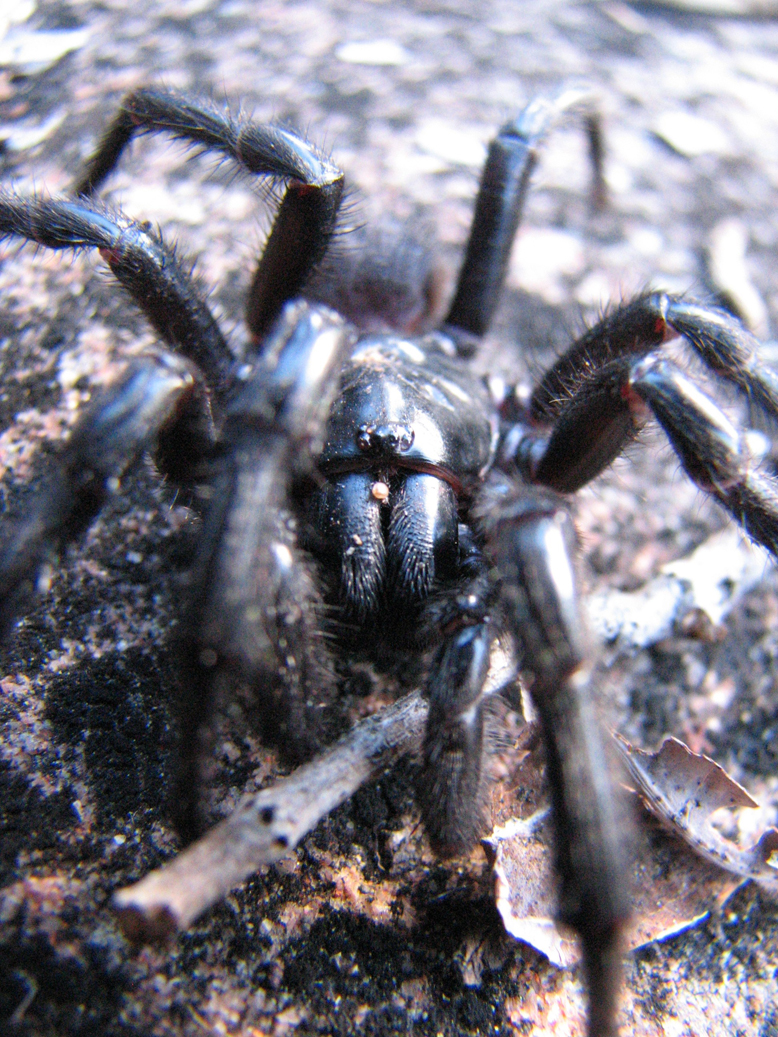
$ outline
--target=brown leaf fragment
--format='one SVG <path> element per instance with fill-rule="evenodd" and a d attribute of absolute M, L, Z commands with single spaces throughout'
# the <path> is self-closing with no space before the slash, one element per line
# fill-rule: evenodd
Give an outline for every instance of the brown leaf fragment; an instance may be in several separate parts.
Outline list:
<path fill-rule="evenodd" d="M 525 820 L 514 819 L 498 827 L 483 843 L 494 872 L 496 905 L 508 933 L 533 947 L 561 968 L 572 966 L 580 959 L 580 947 L 573 931 L 556 922 L 557 889 L 551 861 L 549 808 L 544 808 Z"/>
<path fill-rule="evenodd" d="M 691 928 L 708 917 L 711 910 L 720 906 L 742 883 L 742 879 L 701 858 L 686 843 L 662 825 L 647 809 L 642 800 L 635 797 L 636 821 L 634 828 L 634 857 L 631 871 L 632 893 L 632 920 L 627 936 L 627 947 L 636 949 L 649 943 L 668 939 Z"/>
<path fill-rule="evenodd" d="M 625 947 L 631 950 L 676 935 L 705 919 L 713 908 L 720 906 L 742 882 L 741 878 L 702 858 L 678 834 L 664 826 L 648 811 L 641 796 L 632 797 L 635 814 L 632 826 L 630 875 L 632 919 L 625 937 Z M 580 947 L 573 931 L 557 924 L 557 881 L 553 871 L 553 826 L 548 806 L 524 818 L 515 817 L 496 827 L 483 845 L 494 872 L 496 905 L 507 933 L 535 948 L 558 967 L 568 967 L 580 960 Z M 536 747 L 518 769 L 524 778 L 542 781 L 542 752 Z M 523 813 L 525 788 L 521 781 L 511 783 L 517 798 L 513 803 L 514 815 Z M 725 787 L 710 792 L 713 802 L 732 800 Z M 759 849 L 764 860 L 776 847 L 771 838 Z M 509 808 L 508 802 L 502 802 L 501 813 Z"/>
<path fill-rule="evenodd" d="M 693 752 L 681 741 L 673 737 L 666 737 L 657 753 L 636 749 L 625 739 L 617 733 L 616 741 L 624 756 L 631 774 L 650 798 L 651 804 L 661 807 L 660 817 L 675 820 L 693 816 L 696 811 L 704 811 L 706 815 L 719 808 L 755 807 L 759 806 L 744 788 L 727 775 L 723 768 L 708 757 Z"/>
<path fill-rule="evenodd" d="M 692 752 L 684 743 L 675 738 L 667 737 L 657 752 L 647 752 L 636 748 L 617 734 L 616 742 L 639 794 L 653 814 L 668 828 L 705 859 L 733 874 L 753 879 L 769 892 L 778 895 L 778 829 L 767 828 L 753 846 L 743 847 L 723 836 L 711 822 L 716 810 L 759 809 L 759 804 L 715 762 L 706 756 Z"/>

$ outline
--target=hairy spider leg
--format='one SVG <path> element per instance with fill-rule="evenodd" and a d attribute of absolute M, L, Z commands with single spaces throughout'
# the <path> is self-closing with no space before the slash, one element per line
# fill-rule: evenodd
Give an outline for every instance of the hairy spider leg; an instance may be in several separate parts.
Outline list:
<path fill-rule="evenodd" d="M 630 382 L 632 388 L 648 405 L 663 428 L 689 477 L 705 492 L 715 497 L 732 515 L 750 537 L 765 547 L 778 559 L 778 481 L 767 473 L 754 468 L 742 436 L 721 411 L 670 361 L 650 356 L 632 366 Z"/>
<path fill-rule="evenodd" d="M 227 412 L 211 483 L 212 493 L 192 572 L 192 595 L 177 639 L 182 670 L 179 768 L 173 802 L 174 820 L 183 839 L 190 840 L 202 832 L 201 804 L 202 772 L 210 753 L 212 704 L 225 674 L 235 675 L 252 689 L 260 708 L 260 720 L 268 740 L 282 748 L 289 762 L 300 762 L 320 745 L 322 708 L 331 699 L 335 682 L 329 653 L 322 631 L 323 607 L 312 560 L 298 548 L 295 510 L 319 478 L 313 466 L 343 361 L 353 345 L 353 331 L 335 312 L 300 301 L 286 306 L 248 381 Z"/>
<path fill-rule="evenodd" d="M 574 528 L 563 502 L 553 495 L 496 472 L 488 478 L 476 512 L 501 579 L 501 605 L 521 652 L 520 666 L 541 720 L 553 807 L 556 865 L 561 882 L 559 913 L 581 936 L 588 989 L 589 1037 L 611 1037 L 617 1033 L 615 1017 L 621 971 L 620 935 L 629 913 L 625 861 L 625 826 L 613 785 L 592 702 L 590 682 L 590 648 L 587 626 L 576 585 Z"/>
<path fill-rule="evenodd" d="M 703 306 L 662 292 L 649 292 L 613 309 L 564 352 L 538 383 L 531 396 L 530 415 L 536 421 L 553 420 L 560 414 L 580 384 L 584 383 L 597 368 L 623 356 L 640 357 L 658 349 L 676 334 L 683 336 L 710 369 L 736 386 L 738 390 L 773 418 L 778 418 L 778 374 L 766 365 L 760 355 L 760 343 L 738 320 L 722 310 Z"/>
<path fill-rule="evenodd" d="M 765 412 L 774 418 L 778 417 L 778 373 L 766 365 L 760 351 L 760 343 L 742 324 L 724 311 L 713 310 L 685 300 L 666 296 L 662 300 L 667 324 L 688 341 L 709 368 L 735 385 L 747 398 L 751 399 Z"/>
<path fill-rule="evenodd" d="M 247 304 L 247 325 L 257 344 L 263 340 L 286 302 L 298 296 L 307 278 L 325 254 L 333 234 L 344 187 L 344 174 L 326 156 L 294 132 L 275 126 L 235 120 L 211 107 L 193 103 L 173 93 L 143 88 L 127 96 L 74 189 L 77 195 L 91 195 L 114 169 L 124 149 L 137 132 L 166 132 L 179 139 L 228 156 L 250 173 L 279 178 L 286 182 L 286 189 L 252 281 Z"/>
<path fill-rule="evenodd" d="M 288 745 L 289 758 L 308 755 L 317 744 L 313 732 L 311 696 L 325 698 L 333 680 L 320 636 L 320 600 L 309 564 L 297 550 L 288 495 L 293 484 L 313 478 L 312 459 L 320 450 L 323 421 L 337 387 L 337 374 L 353 339 L 336 313 L 302 303 L 281 318 L 250 379 L 228 407 L 218 456 L 214 455 L 214 433 L 208 393 L 199 374 L 200 366 L 218 396 L 235 376 L 235 361 L 206 305 L 165 245 L 136 223 L 80 203 L 0 194 L 0 235 L 15 235 L 53 249 L 96 247 L 162 337 L 198 369 L 167 353 L 137 361 L 79 421 L 32 516 L 16 529 L 0 560 L 0 630 L 7 630 L 36 589 L 41 566 L 86 530 L 120 477 L 149 449 L 163 472 L 180 484 L 194 481 L 203 462 L 216 469 L 215 484 L 195 573 L 195 593 L 179 641 L 182 676 L 181 711 L 182 754 L 174 810 L 182 835 L 190 839 L 199 832 L 200 769 L 214 686 L 228 666 L 238 670 L 259 689 L 268 688 L 266 727 Z M 226 578 L 222 596 L 211 584 L 218 574 Z"/>
<path fill-rule="evenodd" d="M 27 198 L 0 191 L 0 237 L 15 236 L 55 250 L 97 248 L 117 279 L 130 294 L 162 339 L 202 371 L 210 387 L 218 396 L 226 390 L 235 366 L 235 359 L 206 303 L 197 290 L 190 275 L 179 264 L 173 251 L 148 229 L 121 215 L 111 214 L 87 203 L 33 197 Z"/>
<path fill-rule="evenodd" d="M 479 338 L 488 330 L 504 284 L 509 258 L 541 143 L 561 117 L 572 110 L 584 112 L 593 170 L 593 203 L 600 208 L 605 201 L 601 120 L 594 107 L 594 97 L 589 89 L 572 87 L 551 98 L 537 98 L 528 105 L 517 119 L 503 126 L 490 146 L 482 174 L 468 241 L 453 300 L 443 326 L 456 335 L 456 330 Z M 462 350 L 467 352 L 468 343 L 462 342 Z"/>
<path fill-rule="evenodd" d="M 99 396 L 77 423 L 47 478 L 29 515 L 18 524 L 0 555 L 0 636 L 4 636 L 35 593 L 41 569 L 87 530 L 122 476 L 137 463 L 147 450 L 154 450 L 162 436 L 180 424 L 202 431 L 210 422 L 210 411 L 195 413 L 204 397 L 196 391 L 196 377 L 187 363 L 168 354 L 134 360 L 121 378 Z"/>
<path fill-rule="evenodd" d="M 530 400 L 530 416 L 536 427 L 517 426 L 505 435 L 501 462 L 514 459 L 530 480 L 565 493 L 574 492 L 597 475 L 619 455 L 652 413 L 662 426 L 690 478 L 725 507 L 753 539 L 778 556 L 778 480 L 755 467 L 742 438 L 719 407 L 672 363 L 657 352 L 674 331 L 682 334 L 714 369 L 773 417 L 778 418 L 777 376 L 769 368 L 759 365 L 757 341 L 733 317 L 657 293 L 640 298 L 606 316 L 571 347 L 537 385 Z"/>

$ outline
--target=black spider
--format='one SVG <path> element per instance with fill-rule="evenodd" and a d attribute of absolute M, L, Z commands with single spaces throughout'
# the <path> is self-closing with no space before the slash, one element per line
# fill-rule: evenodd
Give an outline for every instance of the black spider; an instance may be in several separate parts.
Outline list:
<path fill-rule="evenodd" d="M 0 231 L 58 250 L 95 246 L 171 350 L 135 361 L 78 422 L 34 512 L 10 531 L 0 562 L 0 622 L 6 631 L 35 590 L 42 565 L 86 530 L 121 475 L 150 448 L 162 473 L 191 491 L 205 521 L 178 645 L 182 672 L 181 751 L 175 806 L 178 829 L 189 839 L 199 830 L 199 774 L 215 687 L 229 671 L 252 685 L 262 705 L 264 728 L 291 758 L 305 758 L 319 745 L 338 654 L 428 653 L 429 721 L 417 788 L 430 841 L 443 854 L 468 849 L 487 827 L 489 659 L 509 641 L 515 667 L 502 693 L 510 695 L 520 668 L 541 717 L 554 809 L 563 916 L 583 937 L 590 996 L 590 1033 L 613 1033 L 620 930 L 627 914 L 619 821 L 589 697 L 590 647 L 575 587 L 575 535 L 564 498 L 603 471 L 652 414 L 661 423 L 690 478 L 725 505 L 752 537 L 778 555 L 778 496 L 774 479 L 754 469 L 737 430 L 661 351 L 668 337 L 683 335 L 709 367 L 778 418 L 778 378 L 760 364 L 755 340 L 729 315 L 651 292 L 615 309 L 577 341 L 540 380 L 525 407 L 511 394 L 496 401 L 465 363 L 493 317 L 539 142 L 559 115 L 578 106 L 586 114 L 598 200 L 602 198 L 600 129 L 586 92 L 574 90 L 532 104 L 492 142 L 483 173 L 467 251 L 447 318 L 435 331 L 416 334 L 430 287 L 422 275 L 415 294 L 406 290 L 413 249 L 399 261 L 387 255 L 338 277 L 337 253 L 328 255 L 345 184 L 340 170 L 296 134 L 276 127 L 234 122 L 217 111 L 162 92 L 143 90 L 127 98 L 75 191 L 85 199 L 104 181 L 136 131 L 161 131 L 225 154 L 253 173 L 281 179 L 286 189 L 250 289 L 247 319 L 255 352 L 239 363 L 187 273 L 153 231 L 91 202 L 0 194 Z M 341 316 L 321 300 L 339 302 Z"/>

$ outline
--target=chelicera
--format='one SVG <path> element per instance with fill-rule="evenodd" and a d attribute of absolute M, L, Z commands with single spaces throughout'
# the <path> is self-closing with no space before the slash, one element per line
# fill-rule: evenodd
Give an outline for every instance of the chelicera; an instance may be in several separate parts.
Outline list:
<path fill-rule="evenodd" d="M 778 497 L 775 481 L 752 464 L 741 437 L 721 410 L 662 352 L 667 339 L 682 335 L 708 366 L 774 417 L 778 416 L 778 378 L 759 362 L 757 342 L 732 316 L 662 293 L 647 293 L 610 311 L 544 373 L 525 404 L 509 391 L 497 399 L 467 363 L 494 316 L 538 147 L 558 117 L 574 108 L 583 111 L 594 160 L 596 196 L 602 195 L 600 126 L 586 91 L 573 90 L 531 104 L 493 140 L 483 172 L 466 254 L 446 317 L 438 327 L 422 332 L 429 286 L 412 250 L 349 265 L 330 250 L 345 184 L 342 172 L 300 136 L 283 128 L 234 121 L 214 108 L 163 92 L 143 89 L 127 97 L 70 199 L 0 195 L 0 232 L 53 249 L 96 248 L 155 328 L 166 349 L 138 360 L 80 418 L 32 514 L 9 530 L 0 563 L 0 617 L 6 631 L 34 594 L 42 566 L 87 529 L 122 474 L 150 450 L 162 474 L 189 491 L 203 514 L 203 529 L 177 642 L 181 670 L 180 757 L 174 807 L 179 831 L 189 840 L 200 830 L 200 773 L 216 686 L 228 673 L 251 685 L 261 706 L 263 728 L 291 759 L 304 759 L 321 744 L 339 656 L 410 652 L 423 657 L 429 718 L 417 794 L 430 841 L 444 855 L 468 849 L 487 828 L 491 701 L 497 694 L 514 695 L 520 669 L 540 717 L 553 803 L 562 915 L 583 937 L 592 1035 L 614 1032 L 620 930 L 627 913 L 620 825 L 590 701 L 591 652 L 575 583 L 576 540 L 565 497 L 601 473 L 652 415 L 660 423 L 691 479 L 721 502 L 753 538 L 778 554 Z M 102 208 L 92 197 L 136 133 L 159 131 L 225 155 L 250 172 L 284 182 L 284 194 L 250 288 L 247 315 L 253 351 L 238 360 L 186 270 L 149 227 Z M 506 649 L 512 662 L 501 684 L 489 678 L 491 660 Z"/>

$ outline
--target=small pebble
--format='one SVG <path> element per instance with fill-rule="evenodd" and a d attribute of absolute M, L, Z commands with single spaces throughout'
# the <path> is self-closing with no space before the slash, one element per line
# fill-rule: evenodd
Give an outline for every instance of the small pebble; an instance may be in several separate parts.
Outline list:
<path fill-rule="evenodd" d="M 335 54 L 338 59 L 349 64 L 381 66 L 399 66 L 405 64 L 408 59 L 408 54 L 399 44 L 391 40 L 376 40 L 372 41 L 357 41 L 345 43 L 336 48 Z"/>
<path fill-rule="evenodd" d="M 684 110 L 664 112 L 657 120 L 655 130 L 658 137 L 678 154 L 690 158 L 705 154 L 724 154 L 732 151 L 729 139 L 722 129 L 715 123 Z"/>

